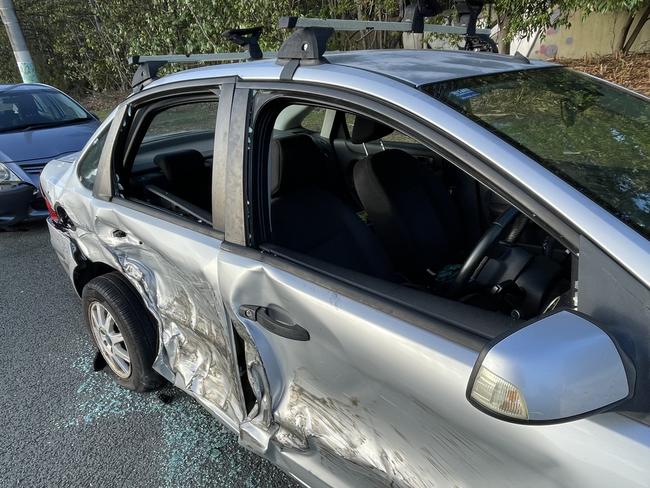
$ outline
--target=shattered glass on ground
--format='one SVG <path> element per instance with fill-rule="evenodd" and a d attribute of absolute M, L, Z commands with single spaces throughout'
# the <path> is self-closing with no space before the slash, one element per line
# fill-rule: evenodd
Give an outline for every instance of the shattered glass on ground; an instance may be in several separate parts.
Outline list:
<path fill-rule="evenodd" d="M 228 431 L 193 399 L 171 386 L 151 394 L 137 394 L 121 388 L 105 371 L 96 373 L 91 370 L 93 354 L 89 337 L 83 327 L 80 303 L 57 261 L 49 244 L 46 227 L 40 223 L 23 232 L 0 233 L 0 252 L 2 259 L 0 270 L 0 378 L 1 443 L 0 448 L 0 487 L 83 486 L 189 487 L 194 486 L 235 487 L 279 487 L 296 486 L 290 478 L 266 461 L 238 446 L 236 435 Z"/>

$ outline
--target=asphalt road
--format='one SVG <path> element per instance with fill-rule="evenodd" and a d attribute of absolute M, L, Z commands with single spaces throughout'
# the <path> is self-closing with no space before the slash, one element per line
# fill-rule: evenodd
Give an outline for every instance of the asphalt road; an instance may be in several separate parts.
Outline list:
<path fill-rule="evenodd" d="M 297 486 L 285 474 L 264 460 L 238 446 L 236 436 L 225 429 L 189 396 L 171 387 L 164 388 L 163 393 L 173 397 L 167 405 L 160 398 L 160 393 L 137 394 L 119 387 L 106 372 L 92 372 L 93 348 L 82 322 L 80 302 L 50 246 L 45 223 L 30 226 L 24 231 L 0 233 L 0 486 L 169 487 L 181 486 L 254 487 L 278 487 Z"/>

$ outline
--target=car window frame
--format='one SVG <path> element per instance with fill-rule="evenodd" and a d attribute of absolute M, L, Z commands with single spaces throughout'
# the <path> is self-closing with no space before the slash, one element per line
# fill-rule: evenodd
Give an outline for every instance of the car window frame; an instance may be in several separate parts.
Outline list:
<path fill-rule="evenodd" d="M 153 102 L 194 94 L 198 91 L 213 90 L 219 99 L 217 112 L 213 153 L 217 154 L 219 145 L 224 139 L 228 141 L 229 123 L 235 77 L 229 76 L 168 83 L 146 89 L 131 95 L 117 107 L 114 113 L 115 124 L 112 124 L 102 154 L 93 193 L 96 198 L 133 209 L 151 217 L 167 221 L 181 227 L 223 240 L 225 236 L 224 226 L 219 224 L 224 220 L 224 205 L 218 203 L 224 196 L 218 194 L 218 189 L 225 189 L 225 183 L 216 180 L 226 173 L 224 157 L 213 158 L 213 174 L 212 183 L 213 201 L 212 222 L 208 225 L 200 224 L 150 206 L 131 201 L 115 195 L 114 190 L 117 184 L 113 170 L 116 158 L 123 157 L 124 149 L 120 147 L 129 135 L 129 129 L 134 122 L 135 108 Z"/>
<path fill-rule="evenodd" d="M 94 187 L 97 176 L 96 174 L 91 187 L 87 186 L 84 182 L 84 178 L 81 174 L 81 167 L 83 163 L 88 156 L 91 150 L 101 137 L 106 135 L 106 139 L 103 144 L 102 149 L 97 159 L 97 171 L 99 171 L 99 166 L 101 162 L 101 158 L 102 152 L 108 141 L 108 133 L 110 129 L 110 122 L 107 126 L 103 126 L 95 132 L 90 140 L 88 145 L 84 148 L 77 161 L 76 168 L 76 174 L 82 186 L 91 192 Z"/>
<path fill-rule="evenodd" d="M 117 158 L 122 162 L 121 172 L 129 173 L 133 170 L 135 159 L 150 126 L 158 114 L 175 107 L 210 101 L 217 101 L 217 111 L 214 115 L 215 119 L 215 127 L 213 137 L 213 153 L 217 129 L 216 122 L 218 111 L 220 94 L 218 88 L 209 90 L 197 90 L 191 93 L 167 97 L 141 104 L 133 105 L 133 122 L 125 133 L 125 148 L 123 152 L 114 155 L 113 164 L 113 177 L 118 176 L 117 165 Z M 171 210 L 120 196 L 117 192 L 117 183 L 113 188 L 113 200 L 131 208 L 145 213 L 153 217 L 165 219 L 173 221 L 177 224 L 184 222 L 195 230 L 204 228 L 210 231 L 216 230 L 214 224 L 214 217 L 211 215 L 211 221 L 204 224 L 196 222 L 189 218 L 182 217 Z M 214 188 L 211 188 L 212 196 L 214 193 Z"/>
<path fill-rule="evenodd" d="M 133 169 L 135 159 L 150 127 L 152 123 L 158 115 L 166 111 L 175 107 L 197 103 L 215 101 L 215 96 L 218 105 L 219 92 L 210 94 L 209 91 L 199 93 L 171 97 L 134 107 L 134 111 L 133 122 L 129 128 L 128 132 L 125 136 L 125 149 L 120 157 L 122 164 L 121 170 L 130 173 Z M 216 135 L 216 113 L 215 116 L 215 130 L 214 134 Z"/>
<path fill-rule="evenodd" d="M 294 82 L 289 83 L 278 81 L 245 81 L 237 83 L 237 88 L 265 92 L 263 99 L 255 96 L 250 112 L 250 117 L 255 117 L 265 104 L 280 98 L 285 98 L 296 104 L 309 104 L 324 105 L 336 110 L 350 111 L 382 121 L 413 138 L 429 149 L 447 160 L 516 207 L 547 232 L 557 237 L 559 241 L 573 253 L 577 255 L 579 247 L 579 233 L 567 218 L 547 206 L 538 198 L 503 174 L 497 171 L 477 153 L 468 148 L 448 134 L 440 132 L 432 123 L 418 118 L 416 114 L 409 113 L 369 94 L 354 93 L 330 87 Z M 246 228 L 243 235 L 252 236 L 255 229 Z M 231 241 L 246 246 L 252 243 Z M 251 195 L 245 195 L 245 199 L 250 200 Z M 246 181 L 245 186 L 249 187 L 250 183 Z"/>
<path fill-rule="evenodd" d="M 97 181 L 97 178 L 100 172 L 100 167 L 102 163 L 102 157 L 107 146 L 109 145 L 110 137 L 109 133 L 113 123 L 116 111 L 115 110 L 109 114 L 95 131 L 92 136 L 87 142 L 81 150 L 79 155 L 75 163 L 75 173 L 77 178 L 82 186 L 89 191 L 94 192 L 94 188 Z M 81 163 L 86 157 L 92 146 L 98 138 L 102 136 L 106 132 L 107 137 L 100 153 L 97 166 L 97 173 L 95 177 L 95 181 L 92 188 L 90 188 L 83 184 L 81 176 L 79 172 Z"/>

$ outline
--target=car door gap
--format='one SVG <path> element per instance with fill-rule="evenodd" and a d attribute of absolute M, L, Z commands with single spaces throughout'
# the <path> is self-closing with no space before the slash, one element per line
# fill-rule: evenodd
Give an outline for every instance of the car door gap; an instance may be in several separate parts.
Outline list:
<path fill-rule="evenodd" d="M 246 414 L 250 414 L 258 401 L 248 377 L 247 367 L 245 353 L 245 342 L 234 325 L 232 326 L 239 377 L 245 404 Z"/>

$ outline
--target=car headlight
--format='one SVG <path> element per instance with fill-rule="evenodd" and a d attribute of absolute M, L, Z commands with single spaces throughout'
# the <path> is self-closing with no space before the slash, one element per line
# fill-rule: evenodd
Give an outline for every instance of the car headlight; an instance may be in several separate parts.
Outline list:
<path fill-rule="evenodd" d="M 23 181 L 17 176 L 4 164 L 0 162 L 0 185 L 12 185 Z"/>

